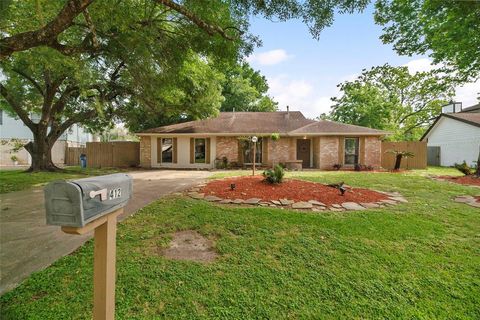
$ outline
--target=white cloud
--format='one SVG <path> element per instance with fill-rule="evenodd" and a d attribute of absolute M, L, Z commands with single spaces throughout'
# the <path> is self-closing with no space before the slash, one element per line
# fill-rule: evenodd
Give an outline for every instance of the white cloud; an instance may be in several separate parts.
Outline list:
<path fill-rule="evenodd" d="M 411 60 L 403 66 L 407 66 L 410 73 L 413 74 L 419 72 L 427 72 L 433 69 L 434 69 L 434 65 L 432 65 L 431 60 L 427 58 L 419 58 L 421 59 Z"/>
<path fill-rule="evenodd" d="M 480 80 L 475 81 L 477 82 L 472 83 L 468 83 L 460 87 L 457 87 L 456 90 L 455 101 L 460 102 L 462 102 L 462 106 L 465 108 L 479 103 L 478 97 L 480 96 Z"/>
<path fill-rule="evenodd" d="M 269 88 L 270 86 L 269 92 L 279 104 L 279 108 L 282 110 L 286 110 L 286 106 L 290 106 L 290 110 L 295 111 L 301 111 L 307 118 L 316 118 L 322 113 L 328 113 L 331 105 L 330 96 L 319 95 L 315 89 L 315 85 L 309 81 L 302 79 L 293 79 L 286 75 L 281 75 L 273 78 L 268 78 Z M 332 96 L 335 96 L 338 91 L 335 86 L 335 92 L 332 91 Z"/>
<path fill-rule="evenodd" d="M 276 50 L 272 50 L 256 54 L 253 54 L 249 56 L 246 60 L 250 63 L 255 63 L 261 65 L 274 65 L 280 63 L 289 59 L 293 56 L 288 54 L 287 53 L 284 49 L 274 49 Z"/>

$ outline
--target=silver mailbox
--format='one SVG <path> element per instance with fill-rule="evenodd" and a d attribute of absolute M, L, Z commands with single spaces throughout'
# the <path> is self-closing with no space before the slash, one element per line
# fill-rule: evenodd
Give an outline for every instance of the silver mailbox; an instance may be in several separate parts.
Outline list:
<path fill-rule="evenodd" d="M 54 225 L 77 227 L 82 227 L 88 223 L 120 208 L 125 206 L 131 197 L 133 190 L 132 178 L 127 174 L 118 173 L 114 174 L 67 181 L 56 181 L 49 184 L 45 187 L 45 199 L 47 224 Z"/>

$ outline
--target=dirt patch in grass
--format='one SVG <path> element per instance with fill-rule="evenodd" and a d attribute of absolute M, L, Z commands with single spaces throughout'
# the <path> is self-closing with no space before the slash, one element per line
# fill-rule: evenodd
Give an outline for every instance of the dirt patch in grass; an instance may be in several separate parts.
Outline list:
<path fill-rule="evenodd" d="M 480 178 L 478 178 L 475 176 L 462 176 L 458 177 L 450 176 L 438 176 L 437 178 L 449 181 L 456 183 L 465 185 L 469 185 L 480 186 Z"/>
<path fill-rule="evenodd" d="M 370 202 L 376 202 L 387 199 L 387 195 L 369 189 L 347 187 L 346 193 L 342 196 L 339 190 L 323 184 L 300 180 L 292 179 L 286 179 L 282 184 L 269 184 L 263 181 L 263 177 L 259 176 L 251 177 L 239 177 L 216 180 L 208 183 L 201 191 L 207 195 L 214 195 L 226 199 L 241 199 L 258 198 L 264 201 L 287 199 L 297 201 L 303 201 L 316 200 L 327 205 L 336 204 L 347 202 L 365 203 Z M 231 190 L 230 185 L 235 183 L 235 189 Z"/>
<path fill-rule="evenodd" d="M 178 231 L 174 234 L 171 242 L 169 248 L 163 249 L 161 253 L 168 259 L 177 260 L 184 260 L 202 262 L 204 263 L 213 261 L 218 256 L 214 249 L 214 242 L 206 238 L 196 231 L 192 230 Z"/>

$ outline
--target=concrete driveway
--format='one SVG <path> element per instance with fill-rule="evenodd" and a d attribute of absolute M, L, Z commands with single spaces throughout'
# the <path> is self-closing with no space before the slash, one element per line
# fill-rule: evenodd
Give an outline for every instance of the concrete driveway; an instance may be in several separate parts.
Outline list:
<path fill-rule="evenodd" d="M 92 237 L 93 233 L 81 236 L 73 236 L 62 233 L 59 226 L 46 226 L 43 193 L 42 187 L 0 195 L 0 295 L 16 286 L 33 272 L 41 270 L 48 266 L 58 259 L 72 252 Z M 153 170 L 149 171 L 136 171 L 128 173 L 134 178 L 134 196 L 125 209 L 125 213 L 118 218 L 121 220 L 153 201 L 167 194 L 182 191 L 202 182 L 211 174 L 206 171 L 190 171 Z"/>

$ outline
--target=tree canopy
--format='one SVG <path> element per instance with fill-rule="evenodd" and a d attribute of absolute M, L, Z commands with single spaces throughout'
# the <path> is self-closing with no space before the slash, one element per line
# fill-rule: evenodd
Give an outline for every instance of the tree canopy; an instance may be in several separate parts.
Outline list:
<path fill-rule="evenodd" d="M 443 77 L 434 72 L 418 72 L 414 74 L 410 74 L 407 67 L 394 67 L 387 64 L 386 65 L 374 67 L 369 70 L 364 70 L 356 80 L 343 82 L 339 86 L 342 96 L 331 98 L 334 104 L 329 115 L 324 115 L 323 118 L 329 119 L 346 123 L 391 131 L 390 140 L 416 140 L 421 137 L 424 131 L 440 113 L 442 105 L 446 104 L 454 94 L 453 84 L 451 79 Z"/>
<path fill-rule="evenodd" d="M 273 100 L 267 93 L 268 89 L 269 89 L 267 80 L 259 71 L 255 71 L 248 63 L 244 62 L 236 65 L 225 73 L 226 78 L 223 84 L 222 94 L 225 99 L 222 103 L 220 111 L 258 111 L 269 112 L 277 110 L 278 103 Z"/>
<path fill-rule="evenodd" d="M 375 17 L 376 23 L 383 26 L 383 33 L 381 37 L 384 43 L 393 44 L 394 49 L 401 55 L 428 54 L 432 57 L 435 64 L 443 64 L 449 72 L 457 74 L 462 82 L 478 79 L 480 75 L 480 1 L 474 1 L 408 0 L 377 0 L 376 5 Z"/>

